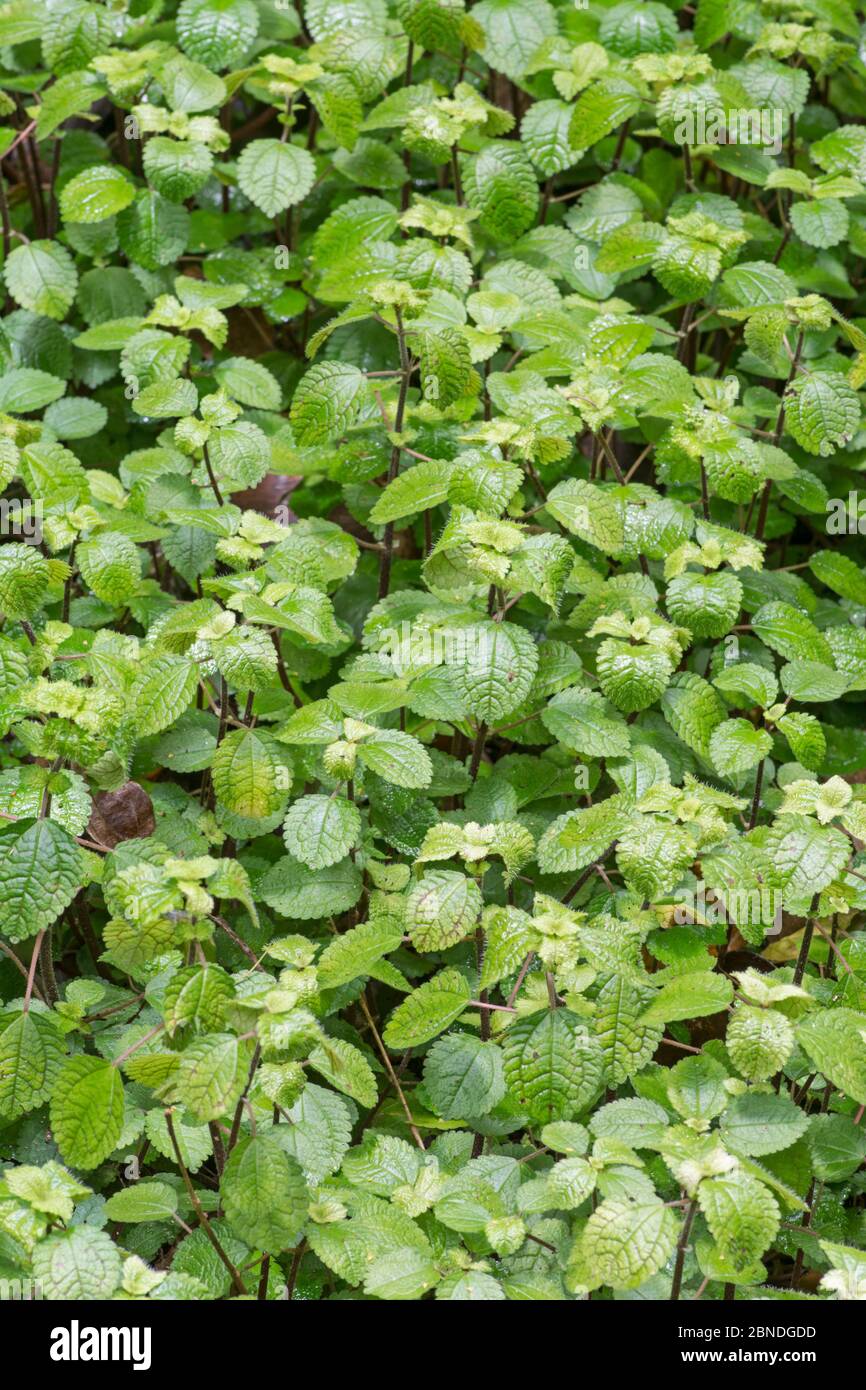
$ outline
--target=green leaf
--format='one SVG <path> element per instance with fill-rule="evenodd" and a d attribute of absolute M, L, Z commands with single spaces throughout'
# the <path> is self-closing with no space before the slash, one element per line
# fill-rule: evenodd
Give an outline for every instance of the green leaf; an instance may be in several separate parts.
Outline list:
<path fill-rule="evenodd" d="M 821 661 L 833 666 L 833 655 L 825 637 L 803 612 L 784 602 L 769 602 L 761 607 L 753 616 L 754 630 L 763 642 L 789 661 L 800 659 Z"/>
<path fill-rule="evenodd" d="M 422 392 L 425 400 L 440 409 L 445 409 L 459 399 L 466 391 L 469 385 L 471 368 L 469 345 L 464 335 L 456 329 L 444 328 L 440 332 L 423 334 L 420 345 L 420 369 Z"/>
<path fill-rule="evenodd" d="M 608 492 L 581 479 L 569 479 L 556 485 L 549 493 L 545 507 L 555 519 L 579 537 L 607 554 L 616 554 L 622 547 L 624 538 L 623 523 L 620 508 Z"/>
<path fill-rule="evenodd" d="M 209 962 L 202 966 L 187 967 L 175 973 L 166 987 L 163 999 L 163 1015 L 167 1031 L 171 1037 L 180 1029 L 190 1028 L 196 1032 L 219 1030 L 224 1020 L 227 1002 L 235 997 L 235 986 L 230 976 L 218 965 Z"/>
<path fill-rule="evenodd" d="M 111 27 L 109 15 L 98 5 L 72 0 L 72 3 L 51 6 L 42 17 L 41 32 L 43 60 L 58 75 L 77 73 L 88 66 L 90 60 L 111 42 Z"/>
<path fill-rule="evenodd" d="M 193 662 L 185 658 L 165 655 L 154 658 L 145 668 L 133 687 L 130 701 L 139 734 L 143 736 L 155 734 L 170 727 L 188 707 L 194 696 L 198 680 L 196 668 Z"/>
<path fill-rule="evenodd" d="M 374 1072 L 361 1051 L 351 1044 L 339 1038 L 331 1038 L 314 1048 L 310 1055 L 310 1063 L 332 1086 L 368 1108 L 376 1106 L 378 1091 Z"/>
<path fill-rule="evenodd" d="M 25 414 L 37 411 L 59 399 L 66 391 L 66 382 L 51 374 L 29 366 L 7 370 L 0 381 L 0 411 L 17 414 Z"/>
<path fill-rule="evenodd" d="M 194 383 L 185 379 L 178 378 L 170 381 L 157 380 L 146 386 L 133 398 L 133 409 L 140 415 L 158 419 L 174 417 L 191 414 L 198 406 L 198 398 Z"/>
<path fill-rule="evenodd" d="M 704 1179 L 698 1187 L 698 1202 L 722 1258 L 737 1270 L 747 1268 L 765 1252 L 777 1231 L 779 1223 L 779 1208 L 773 1196 L 763 1184 L 747 1173 L 736 1170 L 732 1173 Z"/>
<path fill-rule="evenodd" d="M 569 132 L 570 143 L 577 150 L 585 150 L 596 144 L 636 114 L 640 106 L 640 99 L 636 90 L 631 83 L 621 78 L 605 77 L 581 94 L 573 110 Z"/>
<path fill-rule="evenodd" d="M 296 388 L 291 408 L 290 419 L 298 443 L 303 447 L 324 443 L 341 435 L 354 424 L 366 398 L 367 384 L 362 372 L 353 365 L 334 362 L 321 362 L 310 368 Z"/>
<path fill-rule="evenodd" d="M 667 606 L 670 617 L 675 623 L 690 628 L 695 637 L 723 637 L 735 623 L 742 604 L 742 586 L 735 576 L 727 573 L 700 575 L 689 572 L 671 580 L 667 588 Z"/>
<path fill-rule="evenodd" d="M 732 1061 L 739 1072 L 749 1081 L 766 1081 L 779 1072 L 793 1049 L 795 1042 L 794 1029 L 789 1020 L 778 1010 L 757 1008 L 741 1003 L 737 1007 L 728 1027 L 726 1038 L 726 1046 Z"/>
<path fill-rule="evenodd" d="M 116 1147 L 122 1131 L 124 1106 L 123 1088 L 120 1072 L 109 1063 L 99 1058 L 85 1055 L 76 1055 L 67 1060 L 58 1076 L 52 1093 L 50 1111 L 52 1131 L 62 1157 L 75 1168 L 95 1169 Z"/>
<path fill-rule="evenodd" d="M 533 223 L 538 205 L 538 187 L 530 160 L 520 145 L 509 141 L 490 141 L 479 154 L 474 157 L 467 171 L 465 186 L 468 205 L 479 214 L 479 226 L 497 241 L 507 242 L 515 240 Z"/>
<path fill-rule="evenodd" d="M 591 1123 L 592 1132 L 596 1137 L 616 1139 L 634 1149 L 654 1149 L 658 1147 L 670 1123 L 670 1117 L 663 1107 L 654 1101 L 638 1098 L 627 1098 L 605 1104 L 594 1113 Z"/>
<path fill-rule="evenodd" d="M 594 1021 L 594 1028 L 602 1050 L 606 1076 L 612 1085 L 617 1085 L 641 1071 L 655 1052 L 663 1032 L 662 1025 L 644 1019 L 643 1015 L 652 995 L 648 988 L 633 983 L 621 975 L 614 974 L 600 990 Z"/>
<path fill-rule="evenodd" d="M 512 623 L 485 622 L 457 629 L 446 653 L 446 663 L 452 684 L 466 708 L 480 722 L 491 724 L 503 718 L 517 708 L 528 695 L 538 663 L 537 648 L 526 631 Z"/>
<path fill-rule="evenodd" d="M 241 1094 L 247 1077 L 249 1062 L 247 1050 L 233 1035 L 226 1033 L 213 1033 L 190 1043 L 181 1055 L 179 1066 L 172 1078 L 173 1091 L 176 1097 L 196 1119 L 204 1121 L 215 1120 L 234 1108 Z"/>
<path fill-rule="evenodd" d="M 717 1013 L 727 1009 L 733 996 L 733 989 L 730 981 L 722 976 L 703 970 L 699 970 L 674 977 L 664 985 L 640 1019 L 641 1023 L 667 1023 L 677 1020 L 690 1019 Z"/>
<path fill-rule="evenodd" d="M 176 140 L 157 136 L 146 142 L 143 155 L 143 167 L 150 184 L 170 202 L 180 204 L 200 191 L 208 181 L 213 167 L 213 156 L 207 147 L 197 142 Z"/>
<path fill-rule="evenodd" d="M 139 554 L 132 540 L 122 534 L 114 532 L 102 532 L 92 539 L 80 542 L 76 550 L 76 562 L 82 577 L 94 594 L 98 597 L 119 606 L 124 605 L 138 589 L 141 581 Z"/>
<path fill-rule="evenodd" d="M 759 1156 L 786 1149 L 800 1138 L 808 1126 L 808 1117 L 787 1095 L 746 1092 L 735 1097 L 722 1116 L 720 1129 L 725 1143 L 735 1152 L 753 1156 Z"/>
<path fill-rule="evenodd" d="M 809 567 L 818 579 L 842 597 L 860 605 L 866 605 L 866 573 L 849 557 L 841 553 L 828 550 L 820 550 L 812 554 L 809 560 Z"/>
<path fill-rule="evenodd" d="M 503 1052 L 496 1043 L 482 1041 L 467 1034 L 453 1033 L 437 1041 L 427 1054 L 424 1067 L 424 1087 L 435 1109 L 445 1119 L 473 1121 L 489 1113 L 504 1096 L 506 1087 L 503 1066 Z"/>
<path fill-rule="evenodd" d="M 312 870 L 326 868 L 342 860 L 358 842 L 361 825 L 360 815 L 354 804 L 341 797 L 327 797 L 323 795 L 304 796 L 292 805 L 283 824 L 283 838 L 289 853 Z"/>
<path fill-rule="evenodd" d="M 837 448 L 849 442 L 859 427 L 861 411 L 858 397 L 840 372 L 814 372 L 798 378 L 785 396 L 786 411 L 785 426 L 787 431 L 808 453 L 825 456 L 833 454 Z"/>
<path fill-rule="evenodd" d="M 602 691 L 622 713 L 630 714 L 653 705 L 666 687 L 673 672 L 673 664 L 666 653 L 647 645 L 631 645 L 611 638 L 601 643 L 597 656 L 597 671 Z"/>
<path fill-rule="evenodd" d="M 88 1224 L 80 1224 L 63 1231 L 54 1232 L 38 1244 L 33 1255 L 33 1275 L 44 1297 L 53 1301 L 97 1301 L 110 1299 L 120 1283 L 122 1265 L 120 1253 L 108 1234 Z"/>
<path fill-rule="evenodd" d="M 676 674 L 661 699 L 662 713 L 673 730 L 684 743 L 702 758 L 710 759 L 710 741 L 715 730 L 726 718 L 724 706 L 715 690 L 701 677 L 690 671 Z"/>
<path fill-rule="evenodd" d="M 213 371 L 219 383 L 233 399 L 244 405 L 264 410 L 279 410 L 282 402 L 282 392 L 278 381 L 268 368 L 261 363 L 245 357 L 231 357 L 218 364 Z"/>
<path fill-rule="evenodd" d="M 362 876 L 354 862 L 348 857 L 329 867 L 315 870 L 287 856 L 275 863 L 261 881 L 260 890 L 263 900 L 281 916 L 305 920 L 334 915 L 348 910 L 358 902 L 362 892 Z"/>
<path fill-rule="evenodd" d="M 849 843 L 841 832 L 829 826 L 823 827 L 806 816 L 786 814 L 779 817 L 767 834 L 765 846 L 771 857 L 777 879 L 783 887 L 785 905 L 792 911 L 807 911 L 814 895 L 829 885 L 847 863 Z"/>
<path fill-rule="evenodd" d="M 273 643 L 265 632 L 250 626 L 235 628 L 224 636 L 212 639 L 210 645 L 212 654 L 220 672 L 234 688 L 257 693 L 264 691 L 272 684 L 277 672 L 277 658 Z"/>
<path fill-rule="evenodd" d="M 375 525 L 383 525 L 430 509 L 447 501 L 449 493 L 449 475 L 447 467 L 439 461 L 423 461 L 401 473 L 381 491 L 369 515 L 369 521 Z"/>
<path fill-rule="evenodd" d="M 482 896 L 477 883 L 460 873 L 443 869 L 428 870 L 412 887 L 405 902 L 405 925 L 414 947 L 420 951 L 438 951 L 446 949 L 472 933 L 482 907 Z"/>
<path fill-rule="evenodd" d="M 572 108 L 566 101 L 552 100 L 537 101 L 528 108 L 521 125 L 521 140 L 532 162 L 544 177 L 548 178 L 569 168 L 577 161 L 577 152 L 573 149 L 569 137 L 569 130 Z"/>
<path fill-rule="evenodd" d="M 252 1248 L 276 1254 L 294 1245 L 303 1227 L 307 1215 L 308 1192 L 300 1164 L 283 1150 L 277 1137 L 272 1133 L 242 1139 L 232 1151 L 222 1175 L 220 1189 L 225 1217 L 234 1234 Z"/>
<path fill-rule="evenodd" d="M 678 1222 L 673 1212 L 657 1199 L 636 1201 L 604 1199 L 590 1216 L 580 1241 L 581 1264 L 590 1272 L 594 1285 L 605 1284 L 616 1290 L 637 1288 L 663 1267 L 672 1253 L 677 1240 Z"/>
<path fill-rule="evenodd" d="M 601 1045 L 578 1018 L 565 1009 L 557 1009 L 517 1021 L 508 1030 L 503 1041 L 503 1055 L 506 1083 L 509 1091 L 529 1116 L 539 1124 L 572 1118 L 583 1110 L 601 1089 L 604 1073 L 604 1063 Z"/>
<path fill-rule="evenodd" d="M 756 728 L 745 718 L 726 719 L 714 729 L 709 741 L 709 759 L 718 773 L 723 777 L 736 779 L 757 765 L 767 756 L 772 746 L 772 736 L 765 730 Z"/>
<path fill-rule="evenodd" d="M 699 1122 L 702 1127 L 725 1110 L 730 1098 L 725 1084 L 730 1074 L 721 1063 L 709 1055 L 700 1055 L 686 1058 L 674 1066 L 668 1074 L 666 1088 L 671 1105 L 685 1120 Z"/>
<path fill-rule="evenodd" d="M 783 667 L 780 676 L 781 685 L 787 696 L 802 702 L 822 702 L 839 699 L 848 688 L 848 681 L 844 674 L 836 671 L 822 662 L 797 660 Z"/>
<path fill-rule="evenodd" d="M 338 1168 L 351 1143 L 351 1112 L 346 1102 L 340 1097 L 313 1084 L 308 1084 L 299 1099 L 287 1113 L 288 1123 L 278 1127 L 279 1140 L 287 1153 L 299 1163 L 309 1184 L 317 1184 Z"/>
<path fill-rule="evenodd" d="M 423 788 L 429 785 L 432 774 L 432 766 L 428 753 L 417 739 L 398 730 L 376 732 L 359 745 L 358 756 L 363 764 L 379 776 L 393 785 L 415 789 Z"/>
<path fill-rule="evenodd" d="M 318 960 L 317 969 L 320 982 L 325 988 L 333 988 L 370 973 L 377 964 L 401 944 L 403 935 L 402 924 L 389 917 L 380 917 L 361 924 L 328 943 Z"/>
<path fill-rule="evenodd" d="M 172 1218 L 178 1207 L 178 1194 L 172 1186 L 160 1181 L 140 1181 L 134 1185 L 113 1194 L 105 1204 L 105 1213 L 110 1220 L 128 1224 L 157 1221 Z"/>
<path fill-rule="evenodd" d="M 418 986 L 390 1017 L 383 1034 L 386 1045 L 395 1050 L 418 1046 L 432 1039 L 442 1032 L 464 1012 L 470 998 L 470 990 L 465 978 L 455 969 L 446 969 L 430 980 Z"/>
<path fill-rule="evenodd" d="M 223 105 L 227 97 L 226 84 L 200 63 L 178 56 L 170 60 L 161 67 L 161 82 L 167 103 L 173 110 L 188 113 L 204 111 Z"/>
<path fill-rule="evenodd" d="M 834 198 L 825 198 L 810 202 L 795 202 L 790 211 L 791 223 L 798 236 L 809 246 L 825 249 L 836 245 L 847 236 L 849 225 L 848 212 L 843 202 Z"/>
<path fill-rule="evenodd" d="M 102 222 L 128 208 L 135 198 L 135 188 L 131 180 L 120 170 L 110 165 L 98 164 L 84 170 L 66 184 L 60 196 L 60 209 L 64 222 L 87 224 Z"/>
<path fill-rule="evenodd" d="M 52 819 L 43 818 L 30 823 L 22 830 L 4 837 L 0 869 L 0 892 L 4 905 L 3 932 L 12 943 L 22 941 L 49 927 L 73 900 L 82 884 L 84 876 L 84 857 L 71 835 Z"/>
<path fill-rule="evenodd" d="M 185 53 L 192 59 L 216 71 L 235 66 L 242 66 L 244 58 L 258 33 L 260 21 L 259 11 L 252 0 L 188 0 L 183 0 L 177 11 L 178 38 Z"/>
<path fill-rule="evenodd" d="M 11 1122 L 47 1101 L 64 1058 L 63 1038 L 51 1015 L 32 1008 L 28 1013 L 4 1014 L 0 1020 L 0 1116 Z"/>
<path fill-rule="evenodd" d="M 796 1027 L 797 1040 L 821 1073 L 858 1105 L 866 1104 L 866 1042 L 863 1037 L 864 1016 L 847 1007 L 820 1009 Z"/>
<path fill-rule="evenodd" d="M 190 216 L 186 208 L 171 203 L 155 190 L 148 188 L 139 192 L 132 204 L 119 214 L 117 222 L 117 233 L 120 246 L 129 258 L 147 270 L 154 271 L 171 263 L 185 251 L 188 241 Z"/>
<path fill-rule="evenodd" d="M 304 199 L 315 181 L 315 163 L 308 152 L 289 143 L 273 139 L 253 140 L 245 147 L 238 162 L 238 184 L 245 196 L 267 216 L 272 218 Z"/>
<path fill-rule="evenodd" d="M 63 320 L 74 299 L 79 280 L 72 257 L 66 249 L 54 241 L 37 240 L 25 245 L 16 246 L 9 255 L 4 267 L 4 276 L 8 290 L 17 303 L 36 314 L 43 314 L 53 319 Z"/>
<path fill-rule="evenodd" d="M 806 1139 L 816 1177 L 823 1182 L 839 1182 L 849 1178 L 860 1166 L 866 1154 L 866 1133 L 847 1115 L 821 1114 L 813 1116 L 809 1123 Z"/>
<path fill-rule="evenodd" d="M 622 757 L 628 753 L 630 744 L 628 728 L 625 722 L 607 701 L 597 692 L 582 688 L 574 688 L 554 697 L 541 712 L 542 721 L 551 734 L 567 747 L 587 757 Z"/>
<path fill-rule="evenodd" d="M 472 18 L 479 23 L 485 35 L 485 45 L 481 52 L 485 62 L 515 82 L 519 81 L 526 71 L 530 60 L 544 39 L 556 33 L 557 28 L 555 11 L 547 0 L 535 0 L 530 4 L 525 0 L 481 0 L 480 4 L 473 7 Z"/>
<path fill-rule="evenodd" d="M 751 704 L 756 704 L 765 709 L 775 703 L 778 692 L 778 683 L 774 674 L 764 667 L 752 662 L 737 662 L 723 668 L 713 679 L 714 686 L 728 697 L 743 696 Z"/>

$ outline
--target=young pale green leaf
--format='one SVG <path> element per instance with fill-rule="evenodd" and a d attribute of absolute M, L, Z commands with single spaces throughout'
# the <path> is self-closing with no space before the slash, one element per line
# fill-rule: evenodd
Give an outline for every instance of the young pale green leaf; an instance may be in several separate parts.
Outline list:
<path fill-rule="evenodd" d="M 678 1232 L 678 1222 L 673 1212 L 657 1199 L 636 1201 L 605 1199 L 590 1216 L 580 1241 L 581 1264 L 590 1272 L 594 1285 L 605 1284 L 617 1290 L 637 1288 L 664 1266 L 675 1246 Z"/>
<path fill-rule="evenodd" d="M 25 245 L 16 246 L 11 252 L 4 267 L 4 276 L 8 290 L 18 304 L 34 313 L 62 321 L 74 299 L 78 282 L 78 277 L 73 259 L 64 247 L 54 241 L 38 240 Z"/>

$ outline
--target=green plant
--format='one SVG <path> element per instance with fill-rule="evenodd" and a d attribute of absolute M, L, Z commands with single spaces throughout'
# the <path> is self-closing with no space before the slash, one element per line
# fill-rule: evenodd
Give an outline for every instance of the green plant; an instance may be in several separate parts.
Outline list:
<path fill-rule="evenodd" d="M 518 0 L 307 0 L 302 18 L 286 0 L 13 0 L 0 8 L 3 283 L 0 360 L 0 1280 L 36 1279 L 45 1297 L 490 1299 L 866 1298 L 866 794 L 866 573 L 857 488 L 864 455 L 866 181 L 862 13 L 846 0 L 698 0 L 697 5 Z"/>

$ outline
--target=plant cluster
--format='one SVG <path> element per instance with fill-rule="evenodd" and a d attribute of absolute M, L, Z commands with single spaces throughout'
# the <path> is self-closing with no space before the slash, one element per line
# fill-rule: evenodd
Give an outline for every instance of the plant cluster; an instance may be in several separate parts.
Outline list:
<path fill-rule="evenodd" d="M 866 570 L 858 483 L 866 463 L 866 23 L 854 0 L 477 0 L 135 0 L 10 0 L 0 7 L 3 309 L 0 355 L 0 1282 L 51 1299 L 866 1299 Z"/>

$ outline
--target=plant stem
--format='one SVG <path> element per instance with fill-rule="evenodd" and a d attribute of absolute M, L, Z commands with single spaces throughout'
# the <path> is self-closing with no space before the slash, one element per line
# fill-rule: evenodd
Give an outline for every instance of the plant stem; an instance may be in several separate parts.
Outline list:
<path fill-rule="evenodd" d="M 748 827 L 750 831 L 755 827 L 759 811 L 763 776 L 765 764 L 765 759 L 762 759 L 758 766 L 755 783 L 754 794 L 751 809 Z"/>
<path fill-rule="evenodd" d="M 36 970 L 44 937 L 47 929 L 42 928 L 37 935 L 31 957 L 27 978 L 23 1009 L 26 1015 L 29 1011 L 31 998 L 34 990 Z"/>
<path fill-rule="evenodd" d="M 40 955 L 40 967 L 42 978 L 42 988 L 46 1003 L 52 1005 L 58 1001 L 59 993 L 53 963 L 53 928 L 47 927 L 44 933 Z"/>
<path fill-rule="evenodd" d="M 688 1247 L 689 1237 L 697 1205 L 697 1200 L 692 1198 L 686 1212 L 677 1247 L 677 1252 L 671 1290 L 670 1301 L 678 1301 L 680 1297 L 685 1257 Z"/>
<path fill-rule="evenodd" d="M 218 505 L 223 506 L 223 498 L 215 478 L 209 456 L 206 442 L 203 447 L 203 453 L 204 461 L 210 485 Z"/>
<path fill-rule="evenodd" d="M 479 771 L 488 732 L 488 726 L 482 722 L 478 727 L 473 747 L 469 772 L 471 781 L 475 783 Z"/>
<path fill-rule="evenodd" d="M 525 977 L 530 967 L 535 956 L 535 951 L 530 951 L 527 955 L 521 967 L 514 985 L 507 999 L 507 1007 L 511 1008 L 514 1004 L 516 998 Z"/>
<path fill-rule="evenodd" d="M 387 1051 L 377 1029 L 368 1005 L 365 992 L 361 992 L 359 1003 L 389 1078 L 398 1096 L 411 1133 L 419 1149 L 426 1152 L 423 1139 L 416 1126 L 399 1080 Z"/>
<path fill-rule="evenodd" d="M 161 1032 L 165 1025 L 161 1023 L 151 1029 L 145 1035 L 122 1052 L 117 1058 L 113 1059 L 111 1065 L 115 1068 L 119 1068 L 127 1058 Z"/>
<path fill-rule="evenodd" d="M 241 1296 L 246 1296 L 246 1289 L 239 1271 L 227 1255 L 212 1226 L 191 1181 L 189 1173 L 183 1160 L 173 1124 L 172 1111 L 170 1107 L 164 1110 L 169 1137 L 175 1152 L 176 1159 L 186 1190 L 203 1230 L 214 1249 L 230 1276 L 235 1293 Z"/>
<path fill-rule="evenodd" d="M 231 1153 L 237 1142 L 245 1103 L 247 1097 L 261 1057 L 261 1046 L 257 1043 L 253 1053 L 244 1089 L 237 1103 L 227 1147 L 227 1155 Z"/>
<path fill-rule="evenodd" d="M 412 368 L 406 344 L 402 315 L 398 307 L 395 312 L 401 368 L 401 376 L 397 408 L 394 424 L 394 433 L 400 435 L 403 429 L 404 415 L 410 377 Z M 386 524 L 383 541 L 384 547 L 380 561 L 378 599 L 386 597 L 389 591 L 394 541 L 394 523 L 390 522 Z M 398 475 L 401 450 L 400 443 L 392 445 L 392 450 L 386 482 L 391 483 Z"/>
<path fill-rule="evenodd" d="M 801 986 L 804 975 L 813 936 L 813 923 L 810 918 L 805 927 L 793 978 L 794 985 Z"/>
<path fill-rule="evenodd" d="M 805 330 L 801 329 L 798 338 L 787 381 L 783 392 L 782 401 L 777 420 L 772 443 L 777 448 L 784 432 L 785 414 L 784 397 L 797 375 L 804 342 Z M 762 540 L 764 535 L 773 480 L 769 479 L 765 483 L 761 498 L 755 536 L 756 540 Z"/>

